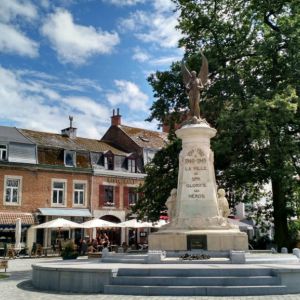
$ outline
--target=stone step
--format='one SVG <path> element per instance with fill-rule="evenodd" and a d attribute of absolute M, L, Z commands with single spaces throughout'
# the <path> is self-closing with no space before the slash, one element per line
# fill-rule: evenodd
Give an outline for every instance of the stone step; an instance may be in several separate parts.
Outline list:
<path fill-rule="evenodd" d="M 143 258 L 145 259 L 149 256 L 146 254 L 135 254 L 119 253 L 112 253 L 109 255 L 104 257 L 122 258 L 134 259 Z"/>
<path fill-rule="evenodd" d="M 120 258 L 110 257 L 106 257 L 101 259 L 101 262 L 108 263 L 116 263 L 137 264 L 143 264 L 145 263 L 145 259 L 143 258 Z"/>
<path fill-rule="evenodd" d="M 246 282 L 247 286 L 254 286 L 279 285 L 280 283 L 279 277 L 267 276 L 245 277 L 152 277 L 144 276 L 146 277 L 126 276 L 118 276 L 113 278 L 111 284 L 116 285 L 147 286 L 145 285 L 158 286 L 244 286 Z"/>
<path fill-rule="evenodd" d="M 124 285 L 104 285 L 104 294 L 132 295 L 151 296 L 157 295 L 166 296 L 241 296 L 264 295 L 279 295 L 287 293 L 286 287 L 281 285 L 273 286 L 268 285 L 264 286 L 225 286 L 207 286 L 203 287 L 193 286 L 146 286 Z"/>
<path fill-rule="evenodd" d="M 154 268 L 119 268 L 117 275 L 120 276 L 137 276 L 141 277 L 146 276 L 153 276 L 151 277 L 160 276 L 158 277 L 165 276 L 190 277 L 216 277 L 239 276 L 243 277 L 256 276 L 272 276 L 273 274 L 272 269 L 266 268 L 250 268 L 246 269 L 242 268 L 194 268 L 187 269 L 179 268 L 160 268 L 162 269 Z"/>

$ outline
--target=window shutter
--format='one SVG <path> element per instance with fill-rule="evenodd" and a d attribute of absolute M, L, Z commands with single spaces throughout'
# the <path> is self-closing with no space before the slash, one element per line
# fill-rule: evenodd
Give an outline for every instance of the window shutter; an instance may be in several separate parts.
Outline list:
<path fill-rule="evenodd" d="M 120 204 L 120 195 L 119 190 L 120 190 L 119 186 L 115 186 L 114 189 L 114 199 L 115 207 L 118 208 L 119 208 Z"/>
<path fill-rule="evenodd" d="M 103 185 L 99 185 L 99 207 L 100 207 L 104 206 L 105 190 L 105 186 Z"/>
<path fill-rule="evenodd" d="M 123 194 L 124 208 L 128 208 L 129 206 L 129 187 L 126 187 L 126 185 L 123 189 Z"/>

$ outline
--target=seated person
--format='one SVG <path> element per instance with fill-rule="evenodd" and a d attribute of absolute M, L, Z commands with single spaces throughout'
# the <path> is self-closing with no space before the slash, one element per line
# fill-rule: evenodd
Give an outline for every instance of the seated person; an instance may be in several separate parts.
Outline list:
<path fill-rule="evenodd" d="M 104 238 L 103 247 L 105 247 L 105 248 L 109 246 L 110 242 L 109 244 L 109 239 L 106 233 L 104 233 Z"/>
<path fill-rule="evenodd" d="M 81 250 L 80 254 L 83 255 L 85 255 L 88 249 L 88 245 L 85 239 L 83 239 L 82 242 L 81 246 Z"/>
<path fill-rule="evenodd" d="M 98 248 L 98 243 L 96 239 L 93 239 L 92 242 L 92 252 L 97 252 Z"/>

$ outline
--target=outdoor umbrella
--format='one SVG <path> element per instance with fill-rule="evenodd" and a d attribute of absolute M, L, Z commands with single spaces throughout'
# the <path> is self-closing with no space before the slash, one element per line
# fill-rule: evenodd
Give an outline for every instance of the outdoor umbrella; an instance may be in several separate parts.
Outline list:
<path fill-rule="evenodd" d="M 16 219 L 15 236 L 15 250 L 20 251 L 21 249 L 21 233 L 22 229 L 21 224 L 21 219 L 19 218 Z"/>
<path fill-rule="evenodd" d="M 124 221 L 126 222 L 119 223 L 120 227 L 131 228 L 150 228 L 155 226 L 150 222 L 143 222 L 139 221 L 136 219 L 131 219 L 133 220 Z"/>
<path fill-rule="evenodd" d="M 169 223 L 167 222 L 169 221 L 160 219 L 159 221 L 155 222 L 154 222 L 152 227 L 156 228 L 160 228 L 165 225 Z"/>
<path fill-rule="evenodd" d="M 96 219 L 96 218 L 89 221 L 85 222 L 81 224 L 84 228 L 107 228 L 122 227 L 119 224 L 115 223 L 114 223 L 100 219 Z"/>
<path fill-rule="evenodd" d="M 64 229 L 81 228 L 85 228 L 82 225 L 62 218 L 58 218 L 51 221 L 44 223 L 41 224 L 34 227 L 36 229 L 47 229 L 53 228 Z"/>
<path fill-rule="evenodd" d="M 126 221 L 118 224 L 121 225 L 119 226 L 126 228 L 136 228 L 134 229 L 143 228 L 149 228 L 153 227 L 153 224 L 150 222 L 143 222 L 137 220 L 137 219 L 134 219 Z M 137 230 L 135 230 L 134 238 L 136 245 L 137 243 Z"/>

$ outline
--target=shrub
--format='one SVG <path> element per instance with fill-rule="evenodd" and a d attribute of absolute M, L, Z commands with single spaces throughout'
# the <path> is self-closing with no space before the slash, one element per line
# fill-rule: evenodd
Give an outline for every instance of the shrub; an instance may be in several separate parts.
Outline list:
<path fill-rule="evenodd" d="M 73 242 L 71 241 L 67 243 L 61 253 L 61 255 L 64 260 L 69 259 L 76 259 L 78 257 L 78 253 L 79 252 L 75 251 L 75 246 Z"/>

